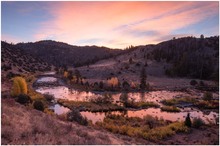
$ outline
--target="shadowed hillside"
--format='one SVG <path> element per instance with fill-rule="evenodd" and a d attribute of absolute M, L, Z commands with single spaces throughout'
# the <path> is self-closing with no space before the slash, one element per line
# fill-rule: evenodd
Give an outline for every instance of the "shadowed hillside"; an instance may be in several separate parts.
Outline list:
<path fill-rule="evenodd" d="M 1 60 L 2 78 L 6 77 L 10 78 L 12 77 L 16 74 L 23 74 L 41 72 L 46 71 L 50 71 L 51 69 L 51 65 L 50 65 L 46 62 L 42 61 L 42 60 L 24 52 L 24 50 L 16 46 L 2 41 L 1 44 L 1 55 L 2 53 Z"/>
<path fill-rule="evenodd" d="M 77 46 L 73 46 L 65 43 L 47 40 L 43 41 L 41 41 L 33 43 L 20 43 L 15 46 L 22 47 L 24 51 L 49 63 L 53 64 L 57 66 L 63 65 L 72 66 L 77 66 L 91 64 L 101 59 L 105 58 L 109 58 L 122 52 L 121 50 L 114 49 L 110 49 L 105 47 L 89 46 L 81 46 L 83 47 Z"/>

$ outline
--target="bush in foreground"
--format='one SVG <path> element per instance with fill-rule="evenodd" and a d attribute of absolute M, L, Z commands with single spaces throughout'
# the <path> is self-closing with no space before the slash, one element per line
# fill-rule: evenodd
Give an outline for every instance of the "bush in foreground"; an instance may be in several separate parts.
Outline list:
<path fill-rule="evenodd" d="M 88 123 L 87 119 L 80 114 L 79 110 L 75 109 L 71 109 L 73 110 L 67 113 L 67 120 L 73 122 L 71 121 L 75 121 L 80 124 L 83 125 L 87 126 L 88 124 Z"/>
<path fill-rule="evenodd" d="M 199 83 L 195 80 L 191 80 L 190 83 L 190 85 L 194 86 L 198 84 Z"/>
<path fill-rule="evenodd" d="M 21 104 L 28 105 L 26 104 L 32 103 L 32 101 L 30 97 L 28 95 L 24 94 L 21 94 L 17 96 L 16 101 Z"/>
<path fill-rule="evenodd" d="M 200 118 L 194 118 L 193 121 L 193 127 L 195 128 L 199 128 L 203 125 L 205 124 L 203 120 Z"/>
<path fill-rule="evenodd" d="M 40 111 L 44 111 L 44 104 L 40 101 L 35 101 L 33 105 L 35 109 L 39 110 Z"/>
<path fill-rule="evenodd" d="M 209 101 L 213 99 L 213 96 L 211 92 L 205 92 L 203 96 L 203 100 Z"/>
<path fill-rule="evenodd" d="M 14 78 L 13 79 L 13 83 L 12 92 L 12 96 L 18 96 L 20 94 L 27 94 L 27 84 L 24 78 L 20 77 L 16 77 Z"/>

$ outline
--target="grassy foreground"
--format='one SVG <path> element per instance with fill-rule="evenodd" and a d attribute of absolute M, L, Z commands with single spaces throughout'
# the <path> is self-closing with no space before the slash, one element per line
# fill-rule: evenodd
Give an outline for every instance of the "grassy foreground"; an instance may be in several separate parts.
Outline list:
<path fill-rule="evenodd" d="M 101 131 L 95 130 L 94 128 L 87 126 L 82 126 L 74 122 L 61 121 L 55 116 L 49 115 L 26 106 L 21 105 L 10 98 L 6 99 L 2 99 L 1 132 L 1 144 L 6 145 L 8 144 L 13 145 L 20 145 L 24 144 L 29 145 L 43 144 L 50 145 L 91 145 L 100 144 L 98 145 L 113 144 L 111 145 L 118 144 L 122 145 L 125 144 L 140 144 L 140 143 L 131 138 L 127 137 L 122 138 L 103 130 Z"/>

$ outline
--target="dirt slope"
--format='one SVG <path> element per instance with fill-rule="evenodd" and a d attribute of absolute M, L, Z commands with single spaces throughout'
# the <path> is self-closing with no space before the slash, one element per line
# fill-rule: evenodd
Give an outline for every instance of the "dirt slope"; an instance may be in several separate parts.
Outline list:
<path fill-rule="evenodd" d="M 2 126 L 1 136 L 2 144 L 60 144 L 65 145 L 74 144 L 81 145 L 88 144 L 86 145 L 93 144 L 136 144 L 140 143 L 133 139 L 126 136 L 120 136 L 112 134 L 104 130 L 100 131 L 93 128 L 79 125 L 77 123 L 65 122 L 58 119 L 56 117 L 50 116 L 41 112 L 24 106 L 17 103 L 12 99 L 2 99 L 2 114 L 1 118 Z M 143 142 L 146 143 L 146 141 Z"/>

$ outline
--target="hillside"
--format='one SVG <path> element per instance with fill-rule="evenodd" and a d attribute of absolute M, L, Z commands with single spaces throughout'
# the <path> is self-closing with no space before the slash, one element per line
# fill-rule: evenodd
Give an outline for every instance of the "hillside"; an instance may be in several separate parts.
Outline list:
<path fill-rule="evenodd" d="M 103 130 L 97 130 L 91 127 L 85 127 L 73 122 L 68 122 L 60 120 L 55 116 L 48 115 L 44 113 L 24 106 L 17 103 L 12 99 L 2 99 L 2 104 L 1 111 L 2 109 L 1 120 L 2 125 L 1 134 L 2 132 L 1 140 L 1 144 L 5 145 L 10 144 L 19 144 L 17 145 L 24 144 L 31 145 L 35 144 L 64 145 L 71 145 L 78 144 L 76 145 L 105 144 L 141 144 L 146 143 L 150 144 L 150 142 L 145 141 L 139 142 L 133 138 L 130 138 L 126 136 L 121 136 L 115 135 Z"/>
<path fill-rule="evenodd" d="M 1 75 L 2 87 L 2 91 L 9 90 L 7 89 L 11 86 L 10 83 L 10 79 L 15 76 L 20 76 L 24 75 L 25 76 L 28 74 L 32 74 L 41 72 L 50 71 L 53 67 L 49 64 L 46 62 L 45 62 L 38 58 L 34 57 L 29 54 L 26 53 L 21 49 L 13 45 L 2 41 L 1 44 Z"/>
<path fill-rule="evenodd" d="M 147 81 L 151 84 L 149 85 L 165 88 L 181 86 L 185 87 L 190 86 L 189 83 L 191 79 L 208 80 L 213 80 L 218 82 L 218 76 L 219 64 L 218 57 L 219 51 L 218 47 L 219 41 L 219 37 L 201 38 L 186 37 L 184 38 L 174 39 L 169 41 L 163 42 L 156 45 L 137 46 L 132 48 L 132 50 L 127 50 L 127 52 L 113 58 L 102 60 L 92 65 L 77 68 L 86 79 L 91 82 L 98 82 L 101 80 L 105 80 L 111 77 L 118 77 L 120 82 L 127 81 L 131 83 L 138 84 L 140 77 L 140 72 L 142 67 L 145 67 L 147 74 Z M 208 84 L 210 82 L 206 81 Z"/>
<path fill-rule="evenodd" d="M 105 58 L 109 58 L 122 52 L 122 50 L 113 49 L 105 48 L 107 47 L 87 46 L 73 46 L 65 43 L 47 40 L 43 41 L 41 41 L 33 43 L 18 43 L 16 46 L 21 48 L 26 52 L 45 61 L 46 62 L 59 66 L 64 65 L 72 67 L 73 66 L 78 66 L 87 64 L 91 64 L 101 59 Z"/>

